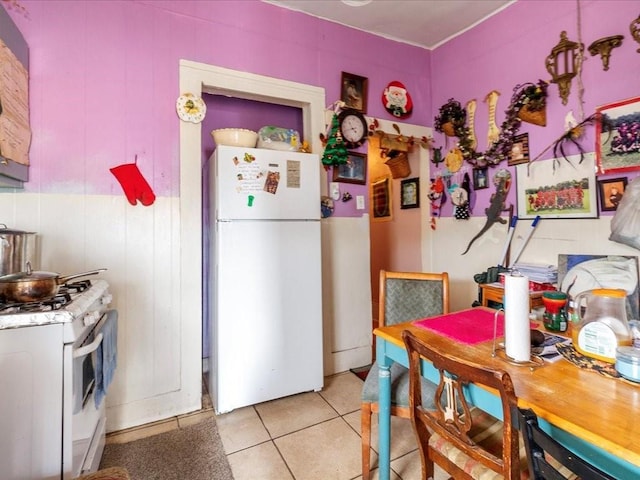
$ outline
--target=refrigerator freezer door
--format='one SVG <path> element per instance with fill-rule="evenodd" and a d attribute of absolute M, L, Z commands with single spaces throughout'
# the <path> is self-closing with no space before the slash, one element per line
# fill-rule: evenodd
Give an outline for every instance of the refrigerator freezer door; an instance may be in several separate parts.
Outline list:
<path fill-rule="evenodd" d="M 237 219 L 320 219 L 320 161 L 317 155 L 294 152 L 284 152 L 272 150 L 219 146 L 211 159 L 214 178 L 211 184 L 217 218 L 222 220 Z"/>
<path fill-rule="evenodd" d="M 217 263 L 214 289 L 217 303 L 212 324 L 212 349 L 213 365 L 210 384 L 216 413 L 223 413 L 241 407 L 302 392 L 322 389 L 323 383 L 320 221 L 237 221 L 217 223 Z"/>

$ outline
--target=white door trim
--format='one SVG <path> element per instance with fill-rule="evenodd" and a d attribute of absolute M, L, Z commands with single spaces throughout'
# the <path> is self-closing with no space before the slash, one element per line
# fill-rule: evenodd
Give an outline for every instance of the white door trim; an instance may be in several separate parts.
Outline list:
<path fill-rule="evenodd" d="M 181 343 L 180 349 L 182 394 L 185 403 L 192 403 L 201 399 L 202 363 L 201 357 L 202 327 L 202 190 L 201 182 L 202 154 L 202 125 L 180 121 L 180 281 Z M 202 93 L 219 94 L 301 108 L 303 113 L 303 138 L 310 143 L 313 152 L 322 152 L 319 134 L 324 131 L 325 92 L 323 88 L 298 83 L 214 66 L 186 60 L 180 60 L 179 75 L 180 92 L 175 97 L 188 92 L 200 97 Z M 319 164 L 321 171 L 321 191 L 326 193 L 326 174 Z"/>

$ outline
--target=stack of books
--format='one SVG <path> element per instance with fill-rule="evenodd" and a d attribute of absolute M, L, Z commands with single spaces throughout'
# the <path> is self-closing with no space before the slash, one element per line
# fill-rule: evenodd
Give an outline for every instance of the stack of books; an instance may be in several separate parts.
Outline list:
<path fill-rule="evenodd" d="M 551 290 L 555 290 L 555 286 L 558 277 L 557 266 L 545 264 L 525 263 L 516 263 L 512 268 L 512 272 L 517 271 L 521 274 L 529 279 L 530 289 L 532 291 Z M 504 283 L 504 278 L 501 273 L 500 283 Z"/>

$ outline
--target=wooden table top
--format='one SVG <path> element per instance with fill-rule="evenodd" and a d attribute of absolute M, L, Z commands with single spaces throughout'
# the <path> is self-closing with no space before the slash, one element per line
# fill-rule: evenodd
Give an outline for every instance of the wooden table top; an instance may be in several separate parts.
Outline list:
<path fill-rule="evenodd" d="M 608 378 L 596 372 L 580 368 L 564 359 L 534 369 L 513 364 L 498 356 L 492 357 L 493 340 L 471 345 L 458 343 L 435 332 L 414 325 L 410 322 L 374 329 L 375 335 L 393 344 L 405 348 L 400 334 L 407 329 L 421 339 L 458 357 L 480 364 L 508 371 L 514 384 L 519 406 L 533 409 L 539 417 L 579 438 L 635 465 L 640 466 L 640 443 L 637 436 L 640 431 L 640 385 L 625 380 Z"/>

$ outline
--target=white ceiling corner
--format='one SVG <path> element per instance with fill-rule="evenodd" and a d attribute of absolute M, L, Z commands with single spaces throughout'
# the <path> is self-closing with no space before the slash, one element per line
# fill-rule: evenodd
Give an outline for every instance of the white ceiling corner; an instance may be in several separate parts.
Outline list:
<path fill-rule="evenodd" d="M 372 0 L 368 2 L 355 1 L 344 2 L 340 0 L 263 0 L 264 2 L 280 7 L 301 12 L 393 40 L 428 49 L 434 49 L 512 4 L 517 0 Z M 362 3 L 358 6 L 349 6 L 348 3 Z"/>

